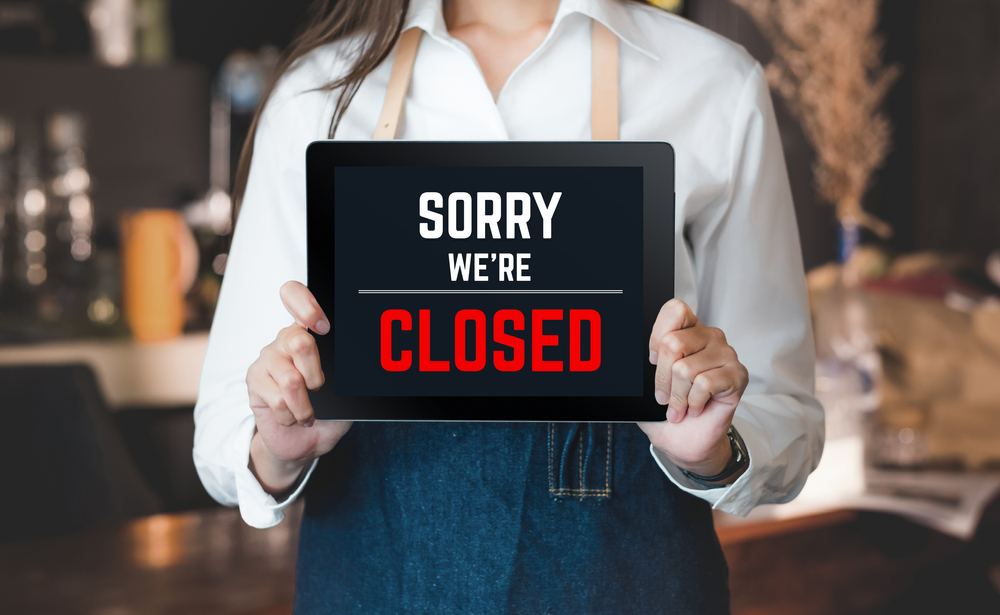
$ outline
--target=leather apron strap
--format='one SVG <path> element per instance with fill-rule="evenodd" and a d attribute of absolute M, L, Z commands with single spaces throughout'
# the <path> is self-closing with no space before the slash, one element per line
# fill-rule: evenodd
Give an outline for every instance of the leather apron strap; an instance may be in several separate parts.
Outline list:
<path fill-rule="evenodd" d="M 619 39 L 613 32 L 597 20 L 592 20 L 592 89 L 591 114 L 592 140 L 619 140 Z"/>
<path fill-rule="evenodd" d="M 400 36 L 383 106 L 373 138 L 377 140 L 394 139 L 409 85 L 417 52 L 423 31 L 418 28 L 412 28 L 404 32 Z"/>
<path fill-rule="evenodd" d="M 617 140 L 619 136 L 619 40 L 613 32 L 597 20 L 592 20 L 592 103 L 591 116 L 592 140 Z M 411 28 L 401 34 L 398 44 L 384 103 L 373 138 L 377 140 L 394 139 L 396 134 L 423 31 L 418 28 Z"/>

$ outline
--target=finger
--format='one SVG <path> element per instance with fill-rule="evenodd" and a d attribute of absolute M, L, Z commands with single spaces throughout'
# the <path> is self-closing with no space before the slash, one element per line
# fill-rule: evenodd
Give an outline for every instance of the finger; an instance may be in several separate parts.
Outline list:
<path fill-rule="evenodd" d="M 330 329 L 330 324 L 328 319 L 311 292 L 305 285 L 296 281 L 290 281 L 282 285 L 279 292 L 282 302 L 286 309 L 293 317 L 298 324 L 319 334 L 326 334 Z"/>
<path fill-rule="evenodd" d="M 263 413 L 270 414 L 273 419 L 280 424 L 287 427 L 296 424 L 296 419 L 287 406 L 284 399 L 279 386 L 269 374 L 264 370 L 252 366 L 248 372 L 248 390 L 251 408 L 255 415 Z"/>
<path fill-rule="evenodd" d="M 296 422 L 306 426 L 311 426 L 314 419 L 314 414 L 306 386 L 305 379 L 288 357 L 284 357 L 269 366 L 269 372 L 279 388 L 286 407 L 294 416 Z"/>
<path fill-rule="evenodd" d="M 713 353 L 709 350 L 705 350 L 675 361 L 672 371 L 671 391 L 667 419 L 672 422 L 681 422 L 689 411 L 692 416 L 697 416 L 704 409 L 704 403 L 697 407 L 692 407 L 691 394 L 695 383 L 702 374 L 718 368 L 724 366 L 726 362 L 724 353 L 717 352 Z"/>
<path fill-rule="evenodd" d="M 670 331 L 662 336 L 656 349 L 660 360 L 657 364 L 664 362 L 668 364 L 668 368 L 679 359 L 701 352 L 713 341 L 706 327 L 695 327 L 680 330 Z"/>
<path fill-rule="evenodd" d="M 279 336 L 282 351 L 292 360 L 295 368 L 303 377 L 308 391 L 317 390 L 324 384 L 325 380 L 315 339 L 304 328 L 297 326 L 291 326 L 282 330 Z"/>
<path fill-rule="evenodd" d="M 651 364 L 658 364 L 658 342 L 669 332 L 689 328 L 698 324 L 698 320 L 688 305 L 679 299 L 673 298 L 662 306 L 654 323 L 649 343 L 650 359 Z"/>
<path fill-rule="evenodd" d="M 703 327 L 672 331 L 664 334 L 653 352 L 657 355 L 654 383 L 656 401 L 662 405 L 667 405 L 672 392 L 673 368 L 675 362 L 685 357 L 702 351 L 710 341 L 704 335 Z"/>
<path fill-rule="evenodd" d="M 654 381 L 656 401 L 662 405 L 667 405 L 673 393 L 672 385 L 674 380 L 673 374 L 674 364 L 680 359 L 701 352 L 707 345 L 709 341 L 700 328 L 690 328 L 681 330 L 668 332 L 661 339 L 656 351 L 658 358 Z"/>
<path fill-rule="evenodd" d="M 688 398 L 689 413 L 693 416 L 698 416 L 703 412 L 709 401 L 713 398 L 725 398 L 737 393 L 741 393 L 745 386 L 742 379 L 743 370 L 731 365 L 727 365 L 702 372 L 695 377 Z"/>

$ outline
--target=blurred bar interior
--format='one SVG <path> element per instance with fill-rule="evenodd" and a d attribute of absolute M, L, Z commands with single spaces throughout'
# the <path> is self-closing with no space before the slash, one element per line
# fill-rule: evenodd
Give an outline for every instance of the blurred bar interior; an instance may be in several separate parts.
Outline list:
<path fill-rule="evenodd" d="M 0 512 L 0 611 L 26 613 L 291 613 L 299 505 L 276 529 L 252 530 L 235 511 L 217 507 L 201 487 L 191 460 L 192 414 L 201 362 L 226 262 L 234 166 L 260 96 L 283 49 L 303 23 L 310 0 L 0 0 L 0 398 L 8 442 L 0 451 L 9 494 L 17 501 Z M 718 532 L 729 561 L 734 613 L 1000 613 L 1000 166 L 1000 5 L 994 0 L 883 0 L 877 26 L 891 85 L 882 108 L 893 128 L 884 162 L 866 171 L 870 186 L 855 206 L 818 186 L 814 172 L 817 151 L 832 146 L 802 128 L 803 93 L 773 93 L 797 211 L 817 340 L 817 389 L 827 411 L 827 444 L 822 464 L 793 503 L 760 507 L 747 519 L 717 515 Z M 783 52 L 761 33 L 781 28 L 758 10 L 772 0 L 662 0 L 657 3 L 742 44 L 765 65 Z M 870 34 L 860 25 L 849 44 L 862 44 Z M 824 49 L 805 49 L 803 59 L 824 58 Z M 832 0 L 802 0 L 818 11 Z M 876 131 L 862 121 L 859 135 Z"/>

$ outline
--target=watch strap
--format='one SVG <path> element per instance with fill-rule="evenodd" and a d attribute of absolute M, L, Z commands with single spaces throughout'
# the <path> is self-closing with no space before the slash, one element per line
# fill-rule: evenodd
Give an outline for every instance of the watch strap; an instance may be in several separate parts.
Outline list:
<path fill-rule="evenodd" d="M 711 476 L 702 476 L 682 468 L 679 468 L 683 474 L 690 479 L 698 483 L 711 488 L 718 488 L 727 486 L 717 484 L 718 482 L 727 478 L 748 465 L 749 465 L 749 455 L 745 445 L 737 430 L 731 425 L 727 433 L 730 443 L 732 454 L 730 461 L 724 469 L 718 474 Z"/>

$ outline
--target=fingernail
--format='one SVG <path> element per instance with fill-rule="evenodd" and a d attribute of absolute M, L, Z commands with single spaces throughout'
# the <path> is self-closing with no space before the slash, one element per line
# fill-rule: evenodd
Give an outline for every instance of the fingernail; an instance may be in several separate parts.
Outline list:
<path fill-rule="evenodd" d="M 658 353 L 654 351 L 650 351 L 649 359 L 650 363 L 655 365 L 657 361 L 658 357 Z"/>
<path fill-rule="evenodd" d="M 327 333 L 330 329 L 330 323 L 324 319 L 317 322 L 316 327 L 316 332 L 322 335 Z"/>
<path fill-rule="evenodd" d="M 667 410 L 667 421 L 670 422 L 676 422 L 677 415 L 677 411 L 675 409 L 671 408 Z"/>
<path fill-rule="evenodd" d="M 315 419 L 310 419 L 310 420 L 304 423 L 303 422 L 303 426 L 307 428 L 311 428 L 315 423 Z"/>
<path fill-rule="evenodd" d="M 658 404 L 662 405 L 666 405 L 668 400 L 666 393 L 660 390 L 656 390 L 654 396 Z"/>

